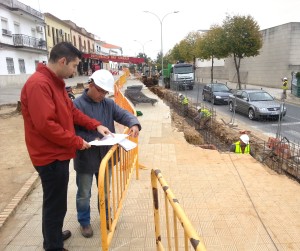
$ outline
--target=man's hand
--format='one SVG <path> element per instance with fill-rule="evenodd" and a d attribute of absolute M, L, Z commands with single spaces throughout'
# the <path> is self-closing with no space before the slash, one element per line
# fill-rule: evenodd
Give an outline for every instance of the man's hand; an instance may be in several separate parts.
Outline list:
<path fill-rule="evenodd" d="M 134 137 L 135 138 L 139 136 L 139 127 L 136 125 L 135 125 L 131 127 L 129 131 L 128 135 Z"/>
<path fill-rule="evenodd" d="M 113 135 L 108 128 L 102 125 L 101 125 L 97 127 L 97 131 L 104 136 L 111 134 L 113 137 Z"/>
<path fill-rule="evenodd" d="M 84 140 L 83 141 L 83 145 L 81 149 L 79 150 L 84 150 L 89 148 L 92 146 Z"/>

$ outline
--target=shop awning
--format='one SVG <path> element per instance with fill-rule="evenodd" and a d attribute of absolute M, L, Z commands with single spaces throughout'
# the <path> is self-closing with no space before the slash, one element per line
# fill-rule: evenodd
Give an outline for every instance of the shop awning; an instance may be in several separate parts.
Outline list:
<path fill-rule="evenodd" d="M 82 57 L 85 58 L 101 60 L 101 61 L 106 62 L 110 61 L 115 62 L 129 63 L 136 64 L 140 64 L 145 62 L 144 58 L 130 57 L 120 56 L 108 55 L 90 54 L 83 54 Z"/>

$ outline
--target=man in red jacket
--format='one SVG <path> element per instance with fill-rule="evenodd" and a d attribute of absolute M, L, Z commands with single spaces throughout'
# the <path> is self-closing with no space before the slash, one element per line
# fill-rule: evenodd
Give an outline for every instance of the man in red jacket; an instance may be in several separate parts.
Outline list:
<path fill-rule="evenodd" d="M 71 232 L 67 230 L 62 232 L 63 223 L 67 208 L 67 193 L 69 177 L 69 163 L 71 158 L 75 157 L 76 150 L 84 150 L 91 146 L 84 140 L 75 134 L 74 124 L 83 126 L 90 130 L 96 130 L 104 136 L 111 133 L 107 127 L 102 126 L 100 122 L 87 116 L 74 107 L 65 89 L 65 83 L 63 79 L 67 78 L 75 73 L 81 57 L 81 52 L 74 47 L 71 43 L 62 42 L 55 45 L 50 53 L 49 63 L 47 65 L 39 64 L 36 71 L 27 81 L 21 91 L 21 104 L 25 130 L 25 139 L 30 158 L 41 179 L 43 191 L 42 229 L 44 240 L 43 245 L 45 250 L 67 250 L 63 248 L 63 241 L 71 236 Z"/>

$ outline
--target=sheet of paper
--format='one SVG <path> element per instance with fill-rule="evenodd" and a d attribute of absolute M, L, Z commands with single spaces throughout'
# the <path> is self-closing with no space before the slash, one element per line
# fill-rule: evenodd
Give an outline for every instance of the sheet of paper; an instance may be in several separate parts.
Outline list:
<path fill-rule="evenodd" d="M 124 148 L 124 150 L 128 151 L 134 149 L 137 145 L 136 143 L 129 140 L 125 138 L 126 139 L 124 139 L 118 143 L 120 146 Z"/>
<path fill-rule="evenodd" d="M 121 141 L 125 139 L 125 138 L 129 136 L 126 134 L 114 134 L 113 133 L 114 137 L 112 135 L 108 135 L 104 137 L 100 140 L 95 140 L 88 143 L 91 145 L 97 146 L 108 145 L 113 145 L 117 144 Z"/>
<path fill-rule="evenodd" d="M 113 133 L 114 137 L 112 135 L 108 135 L 104 137 L 100 140 L 95 140 L 88 143 L 91 145 L 96 146 L 113 145 L 118 144 L 122 147 L 127 151 L 128 151 L 135 148 L 137 145 L 136 143 L 131 141 L 127 139 L 128 135 L 126 134 L 114 134 Z"/>

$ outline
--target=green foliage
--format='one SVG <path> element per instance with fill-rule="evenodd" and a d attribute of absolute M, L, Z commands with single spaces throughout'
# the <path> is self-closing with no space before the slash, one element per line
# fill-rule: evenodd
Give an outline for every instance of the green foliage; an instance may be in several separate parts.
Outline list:
<path fill-rule="evenodd" d="M 262 37 L 257 22 L 250 16 L 243 16 L 237 15 L 232 17 L 228 16 L 225 19 L 222 26 L 213 25 L 203 36 L 198 32 L 191 32 L 182 40 L 173 47 L 164 57 L 164 65 L 170 63 L 174 63 L 179 60 L 187 62 L 192 62 L 197 57 L 203 59 L 212 60 L 212 79 L 213 77 L 213 64 L 214 58 L 219 58 L 217 59 L 225 58 L 231 55 L 233 56 L 237 73 L 239 86 L 241 87 L 239 70 L 241 58 L 242 59 L 246 57 L 257 56 L 262 46 Z M 158 65 L 158 69 L 161 68 L 160 61 L 161 63 L 161 55 L 158 53 L 157 61 Z"/>
<path fill-rule="evenodd" d="M 262 46 L 262 38 L 261 34 L 259 30 L 259 26 L 255 20 L 250 16 L 240 16 L 238 15 L 233 17 L 227 16 L 223 23 L 223 28 L 225 32 L 226 36 L 225 40 L 228 51 L 230 55 L 233 55 L 235 65 L 237 73 L 239 88 L 241 89 L 240 73 L 239 71 L 241 59 L 248 57 L 255 56 L 259 55 L 259 51 Z"/>
<path fill-rule="evenodd" d="M 295 76 L 296 76 L 297 79 L 300 79 L 300 72 L 297 72 Z"/>
<path fill-rule="evenodd" d="M 223 27 L 226 35 L 226 39 L 227 45 L 231 53 L 235 56 L 241 58 L 255 56 L 259 55 L 259 50 L 262 46 L 262 38 L 261 34 L 259 30 L 259 26 L 255 20 L 250 16 L 232 16 L 234 17 L 227 16 L 223 24 Z"/>
<path fill-rule="evenodd" d="M 225 38 L 226 37 L 223 28 L 219 26 L 212 26 L 210 30 L 208 31 L 197 41 L 196 46 L 196 56 L 200 58 L 210 60 L 208 59 L 216 58 L 220 59 L 228 56 L 228 48 L 226 47 Z"/>
<path fill-rule="evenodd" d="M 181 60 L 179 61 L 191 62 L 193 61 L 196 53 L 196 45 L 197 41 L 200 37 L 200 34 L 197 32 L 190 32 L 186 37 L 174 46 L 170 53 L 169 59 L 175 63 L 175 62 Z"/>

